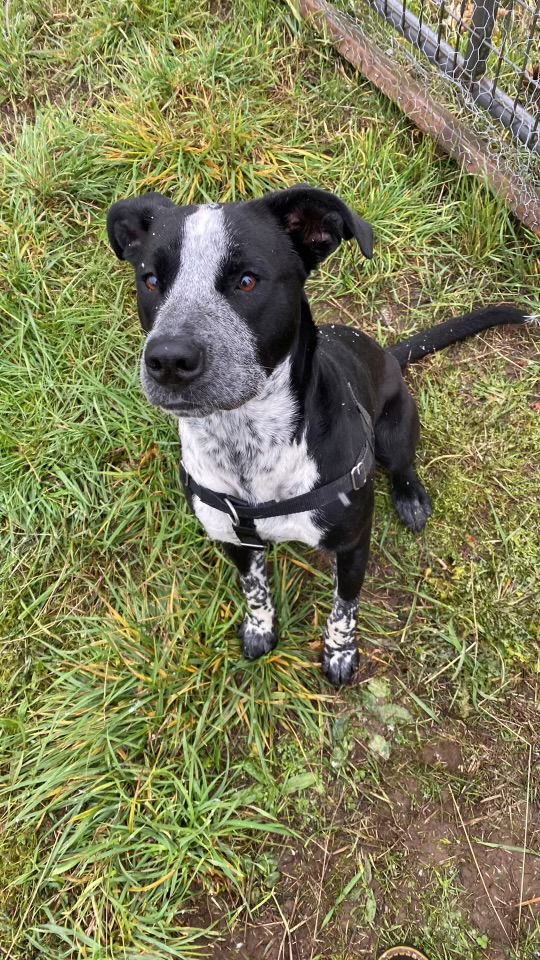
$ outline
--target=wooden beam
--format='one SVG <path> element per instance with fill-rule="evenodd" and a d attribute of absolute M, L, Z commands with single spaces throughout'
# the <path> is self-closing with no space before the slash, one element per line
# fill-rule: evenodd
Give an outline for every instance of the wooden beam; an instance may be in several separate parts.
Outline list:
<path fill-rule="evenodd" d="M 402 110 L 420 130 L 429 135 L 468 172 L 481 175 L 486 178 L 494 192 L 504 200 L 515 215 L 540 238 L 540 196 L 532 191 L 529 198 L 524 196 L 523 184 L 504 159 L 492 157 L 482 140 L 444 106 L 434 101 L 424 87 L 388 56 L 372 39 L 367 37 L 350 19 L 342 15 L 325 0 L 294 0 L 300 14 L 329 36 L 340 53 Z"/>

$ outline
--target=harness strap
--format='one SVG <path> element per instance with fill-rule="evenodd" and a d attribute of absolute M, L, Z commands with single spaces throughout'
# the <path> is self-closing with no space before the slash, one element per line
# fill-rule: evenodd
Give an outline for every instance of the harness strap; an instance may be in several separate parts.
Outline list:
<path fill-rule="evenodd" d="M 337 479 L 314 489 L 304 494 L 280 501 L 272 500 L 256 504 L 251 504 L 228 494 L 214 491 L 200 484 L 189 474 L 181 459 L 179 467 L 180 478 L 184 488 L 207 505 L 229 515 L 235 532 L 242 545 L 257 548 L 264 548 L 265 544 L 256 531 L 254 520 L 271 518 L 319 509 L 339 499 L 347 506 L 350 502 L 347 495 L 352 491 L 358 491 L 366 484 L 374 463 L 373 429 L 370 417 L 354 395 L 352 387 L 348 384 L 357 407 L 367 428 L 367 437 L 359 458 L 351 470 Z"/>

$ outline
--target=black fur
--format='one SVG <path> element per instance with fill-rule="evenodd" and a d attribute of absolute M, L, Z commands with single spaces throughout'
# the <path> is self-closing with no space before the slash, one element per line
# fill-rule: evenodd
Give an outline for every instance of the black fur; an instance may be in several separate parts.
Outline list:
<path fill-rule="evenodd" d="M 388 352 L 395 356 L 402 368 L 408 364 L 446 347 L 456 342 L 461 341 L 486 329 L 503 324 L 524 324 L 528 319 L 525 313 L 512 305 L 490 306 L 444 322 L 421 332 L 389 348 Z"/>

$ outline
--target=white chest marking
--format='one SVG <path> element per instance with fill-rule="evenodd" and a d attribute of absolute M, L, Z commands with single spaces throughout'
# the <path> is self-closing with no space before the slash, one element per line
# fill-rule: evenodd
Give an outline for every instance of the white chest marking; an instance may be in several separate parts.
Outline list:
<path fill-rule="evenodd" d="M 318 475 L 316 464 L 308 452 L 305 434 L 297 441 L 293 438 L 297 414 L 295 403 L 289 386 L 290 364 L 287 359 L 274 371 L 259 395 L 236 410 L 219 412 L 205 417 L 180 420 L 180 433 L 184 466 L 198 483 L 218 492 L 227 493 L 252 503 L 275 499 L 282 500 L 308 492 L 317 485 Z M 315 547 L 320 542 L 322 530 L 315 520 L 313 510 L 302 513 L 254 521 L 261 539 L 276 542 L 296 540 Z M 226 542 L 239 543 L 233 530 L 231 518 L 194 497 L 194 508 L 196 515 L 211 538 Z"/>

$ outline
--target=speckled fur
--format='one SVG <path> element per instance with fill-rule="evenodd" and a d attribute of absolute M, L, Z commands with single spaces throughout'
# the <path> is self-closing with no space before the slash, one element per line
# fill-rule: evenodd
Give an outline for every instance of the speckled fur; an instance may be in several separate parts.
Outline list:
<path fill-rule="evenodd" d="M 242 641 L 242 650 L 245 657 L 249 659 L 255 659 L 274 648 L 277 642 L 277 638 L 274 631 L 275 610 L 272 603 L 267 575 L 265 558 L 263 552 L 254 552 L 251 558 L 249 572 L 240 578 L 242 588 L 247 604 L 247 613 L 240 629 L 240 634 Z"/>
<path fill-rule="evenodd" d="M 324 671 L 327 676 L 334 685 L 340 685 L 350 681 L 358 665 L 358 654 L 356 646 L 356 625 L 358 609 L 358 600 L 346 601 L 340 598 L 335 587 L 333 606 L 325 626 L 324 635 L 323 658 L 322 662 Z"/>
<path fill-rule="evenodd" d="M 188 409 L 183 410 L 183 417 L 200 416 L 217 408 L 227 410 L 238 406 L 256 395 L 266 383 L 266 374 L 257 359 L 256 339 L 245 323 L 215 286 L 222 261 L 226 257 L 230 241 L 225 225 L 223 209 L 213 204 L 199 206 L 184 222 L 179 269 L 168 295 L 160 307 L 144 349 L 156 338 L 164 335 L 196 337 L 206 352 L 206 371 L 197 382 L 197 391 L 192 412 Z M 150 402 L 165 409 L 171 399 L 169 387 L 158 385 L 149 375 L 142 354 L 140 368 L 141 385 Z M 191 401 L 191 390 L 185 392 L 186 403 Z"/>
<path fill-rule="evenodd" d="M 217 412 L 206 417 L 180 419 L 179 428 L 185 467 L 198 483 L 223 493 L 227 493 L 252 503 L 289 498 L 309 491 L 317 485 L 318 473 L 315 461 L 309 456 L 305 434 L 296 439 L 297 411 L 290 387 L 290 361 L 286 360 L 276 368 L 257 397 L 235 410 Z M 293 539 L 315 547 L 320 542 L 321 532 L 313 512 L 309 512 L 255 521 L 257 531 L 264 540 L 277 542 Z M 230 517 L 194 498 L 194 511 L 210 537 L 225 542 L 238 543 Z"/>

